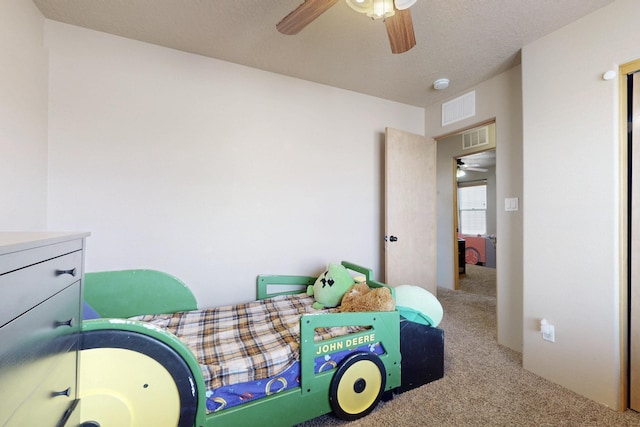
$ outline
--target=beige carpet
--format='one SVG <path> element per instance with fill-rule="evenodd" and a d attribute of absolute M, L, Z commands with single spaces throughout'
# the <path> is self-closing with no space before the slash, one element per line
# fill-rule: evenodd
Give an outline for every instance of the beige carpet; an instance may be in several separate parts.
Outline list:
<path fill-rule="evenodd" d="M 621 413 L 589 400 L 522 369 L 520 354 L 498 345 L 495 336 L 496 327 L 495 310 L 495 270 L 482 267 L 471 266 L 459 291 L 438 289 L 438 297 L 444 308 L 445 316 L 440 326 L 445 330 L 445 373 L 442 379 L 396 396 L 392 401 L 382 403 L 368 416 L 350 423 L 339 420 L 331 415 L 326 415 L 301 424 L 305 427 L 334 426 L 484 426 L 640 426 L 640 414 L 630 411 Z M 477 274 L 485 277 L 483 286 L 467 280 Z"/>
<path fill-rule="evenodd" d="M 459 281 L 459 290 L 480 295 L 496 297 L 496 269 L 480 266 L 467 264 L 465 268 L 465 274 L 460 276 Z"/>

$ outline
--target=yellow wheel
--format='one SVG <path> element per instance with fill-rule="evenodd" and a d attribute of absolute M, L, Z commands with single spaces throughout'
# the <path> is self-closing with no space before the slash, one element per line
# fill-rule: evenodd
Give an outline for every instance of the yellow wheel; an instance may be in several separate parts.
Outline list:
<path fill-rule="evenodd" d="M 192 386 L 195 382 L 186 364 L 176 352 L 165 344 L 145 335 L 125 331 L 103 330 L 82 333 L 79 366 L 79 393 L 81 401 L 80 414 L 82 425 L 106 427 L 125 427 L 148 426 L 160 427 L 193 426 L 197 404 L 197 396 Z"/>
<path fill-rule="evenodd" d="M 337 370 L 331 382 L 329 396 L 331 408 L 336 416 L 345 420 L 354 420 L 369 414 L 376 406 L 380 400 L 384 391 L 386 383 L 386 370 L 377 355 L 370 353 L 355 353 L 345 359 Z"/>

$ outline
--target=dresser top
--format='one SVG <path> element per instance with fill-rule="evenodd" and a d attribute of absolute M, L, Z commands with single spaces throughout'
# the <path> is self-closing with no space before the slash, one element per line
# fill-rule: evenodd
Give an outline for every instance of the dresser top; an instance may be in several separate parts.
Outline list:
<path fill-rule="evenodd" d="M 87 232 L 77 232 L 73 233 L 69 232 L 0 232 L 0 255 L 4 254 L 33 248 L 72 240 L 84 238 L 91 234 Z"/>

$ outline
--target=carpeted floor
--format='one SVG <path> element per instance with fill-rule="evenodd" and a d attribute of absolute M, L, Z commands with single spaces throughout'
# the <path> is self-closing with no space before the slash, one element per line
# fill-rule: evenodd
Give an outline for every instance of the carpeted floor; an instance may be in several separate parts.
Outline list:
<path fill-rule="evenodd" d="M 460 276 L 459 281 L 459 290 L 466 292 L 484 296 L 495 297 L 496 295 L 496 269 L 467 264 L 465 268 L 465 274 Z"/>
<path fill-rule="evenodd" d="M 300 427 L 337 426 L 490 426 L 640 426 L 640 414 L 630 411 L 621 413 L 589 400 L 524 370 L 521 366 L 521 355 L 496 343 L 495 293 L 495 270 L 472 265 L 457 291 L 438 288 L 438 297 L 443 306 L 445 315 L 440 327 L 445 330 L 445 373 L 442 379 L 396 396 L 392 401 L 382 403 L 368 416 L 349 423 L 327 415 L 302 423 Z M 485 277 L 474 283 L 472 279 L 476 276 Z"/>

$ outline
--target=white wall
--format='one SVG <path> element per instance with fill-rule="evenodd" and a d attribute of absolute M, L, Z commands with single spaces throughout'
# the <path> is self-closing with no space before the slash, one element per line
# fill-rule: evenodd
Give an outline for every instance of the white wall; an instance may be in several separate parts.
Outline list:
<path fill-rule="evenodd" d="M 3 0 L 0 4 L 0 198 L 2 202 L 0 210 L 0 231 L 33 231 L 46 229 L 47 151 L 47 54 L 43 46 L 43 28 L 44 18 L 32 2 L 20 0 Z"/>
<path fill-rule="evenodd" d="M 522 210 L 515 212 L 504 212 L 504 197 L 519 197 L 521 209 L 524 204 L 522 189 L 522 115 L 521 92 L 521 67 L 518 66 L 470 89 L 476 91 L 476 116 L 445 127 L 441 127 L 441 103 L 427 107 L 425 114 L 426 119 L 425 135 L 433 137 L 449 134 L 495 118 L 496 130 L 496 216 L 498 241 L 496 251 L 498 273 L 497 282 L 497 337 L 499 343 L 517 351 L 522 351 Z M 438 286 L 453 287 L 453 260 L 439 257 L 438 274 Z M 453 254 L 453 238 L 438 240 L 438 253 Z M 452 216 L 446 215 L 438 218 L 439 233 L 452 229 Z M 443 195 L 445 202 L 452 206 L 451 201 Z M 463 93 L 451 94 L 452 99 Z M 449 221 L 442 227 L 442 221 Z M 443 201 L 439 197 L 438 204 Z"/>
<path fill-rule="evenodd" d="M 46 39 L 50 49 L 49 184 L 49 220 L 51 228 L 88 230 L 87 271 L 133 268 L 155 268 L 170 272 L 188 282 L 202 306 L 242 302 L 255 298 L 255 279 L 258 274 L 319 274 L 327 262 L 346 259 L 369 266 L 380 274 L 382 254 L 382 182 L 384 126 L 390 126 L 421 134 L 424 129 L 424 109 L 371 97 L 46 20 Z"/>
<path fill-rule="evenodd" d="M 602 81 L 603 72 L 640 57 L 640 3 L 636 0 L 620 0 L 525 47 L 522 53 L 524 128 L 524 193 L 526 200 L 524 229 L 524 368 L 611 407 L 619 407 L 620 358 L 619 207 L 620 194 L 618 181 L 620 176 L 618 128 L 618 86 L 616 80 Z M 555 325 L 556 343 L 542 341 L 538 328 L 542 317 Z"/>

